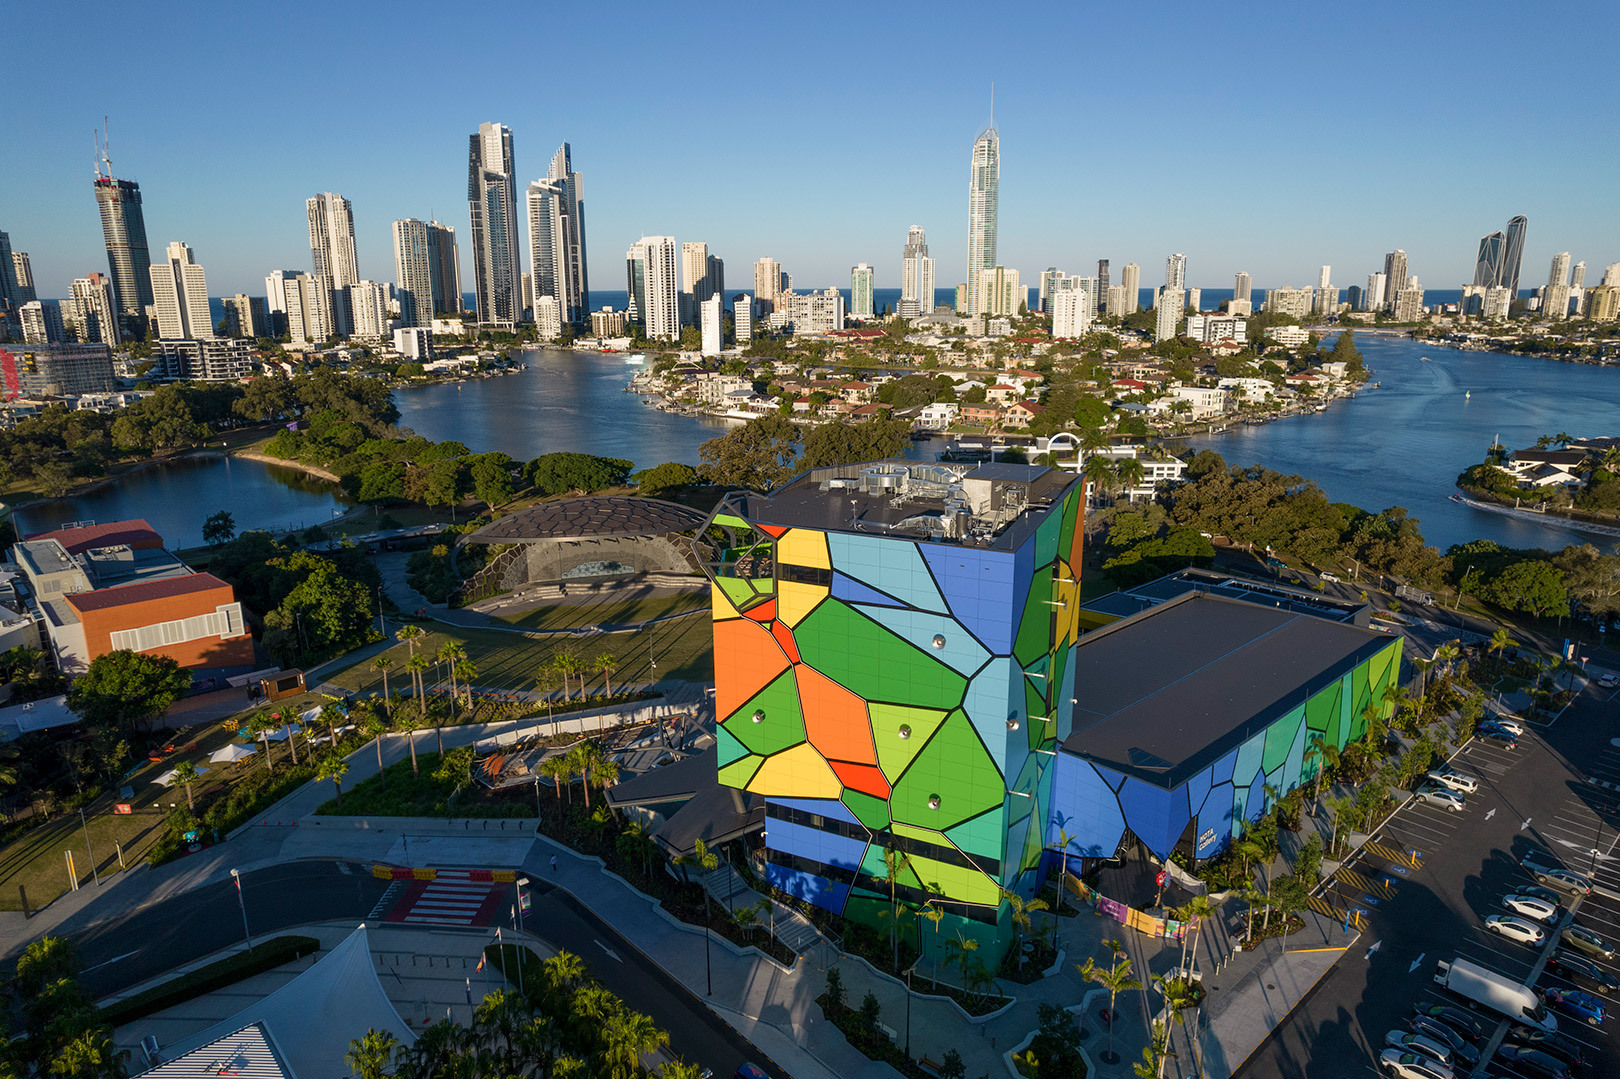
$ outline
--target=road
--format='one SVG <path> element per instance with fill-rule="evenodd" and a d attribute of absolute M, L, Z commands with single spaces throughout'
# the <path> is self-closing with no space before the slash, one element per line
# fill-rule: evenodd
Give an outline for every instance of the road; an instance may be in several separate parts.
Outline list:
<path fill-rule="evenodd" d="M 1581 873 L 1596 863 L 1600 881 L 1620 897 L 1620 869 L 1613 869 L 1620 798 L 1599 794 L 1586 780 L 1591 768 L 1606 767 L 1620 780 L 1620 750 L 1610 744 L 1619 703 L 1593 685 L 1550 729 L 1529 732 L 1513 752 L 1476 740 L 1455 761 L 1459 769 L 1480 778 L 1481 785 L 1460 815 L 1417 804 L 1403 808 L 1376 838 L 1386 847 L 1419 852 L 1419 867 L 1402 874 L 1387 860 L 1368 861 L 1395 882 L 1390 896 L 1341 893 L 1341 899 L 1367 910 L 1367 930 L 1304 1002 L 1247 1061 L 1239 1074 L 1247 1079 L 1364 1079 L 1375 1074 L 1371 1063 L 1387 1031 L 1402 1026 L 1415 1004 L 1458 1003 L 1431 980 L 1435 961 L 1460 956 L 1522 981 L 1539 970 L 1540 952 L 1483 931 L 1482 921 L 1516 885 L 1533 883 L 1519 861 L 1530 850 L 1551 851 Z M 1620 1041 L 1568 1019 L 1559 1026 L 1584 1041 L 1599 1064 L 1592 1074 L 1620 1074 Z M 1595 895 L 1582 903 L 1578 919 L 1611 940 L 1620 935 L 1620 903 Z M 1569 984 L 1543 975 L 1538 985 Z"/>
<path fill-rule="evenodd" d="M 727 1077 L 745 1060 L 760 1063 L 772 1076 L 788 1075 L 635 947 L 567 893 L 537 878 L 534 883 L 534 904 L 525 925 L 555 947 L 579 954 L 592 974 L 632 1008 L 646 1014 L 670 1034 L 673 1052 Z M 117 992 L 242 941 L 243 927 L 233 884 L 225 880 L 111 919 L 80 927 L 65 925 L 62 930 L 78 947 L 84 968 L 80 981 L 96 998 Z M 366 920 L 390 883 L 371 876 L 370 864 L 308 860 L 244 873 L 243 897 L 254 939 L 260 942 L 290 927 L 345 918 Z"/>

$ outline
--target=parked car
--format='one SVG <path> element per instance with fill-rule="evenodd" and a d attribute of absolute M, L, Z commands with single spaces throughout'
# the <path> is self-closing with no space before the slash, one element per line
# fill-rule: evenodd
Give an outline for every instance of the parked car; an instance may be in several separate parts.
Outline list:
<path fill-rule="evenodd" d="M 1527 897 L 1543 899 L 1556 905 L 1562 904 L 1566 896 L 1547 888 L 1530 884 L 1522 884 L 1514 886 L 1514 892 L 1519 895 Z"/>
<path fill-rule="evenodd" d="M 1477 791 L 1479 783 L 1478 778 L 1451 769 L 1447 766 L 1441 765 L 1427 772 L 1427 778 L 1453 791 L 1464 794 L 1471 794 Z"/>
<path fill-rule="evenodd" d="M 1587 1063 L 1581 1044 L 1564 1034 L 1514 1023 L 1509 1029 L 1508 1038 L 1520 1044 L 1536 1048 L 1565 1061 L 1575 1067 L 1584 1067 Z"/>
<path fill-rule="evenodd" d="M 1599 686 L 1605 688 L 1614 688 L 1620 685 L 1620 674 L 1609 673 L 1601 676 L 1596 680 Z"/>
<path fill-rule="evenodd" d="M 1451 1051 L 1446 1043 L 1419 1033 L 1397 1030 L 1391 1030 L 1386 1033 L 1385 1046 L 1400 1050 L 1404 1053 L 1410 1052 L 1429 1058 L 1435 1062 L 1449 1067 L 1451 1063 Z"/>
<path fill-rule="evenodd" d="M 1532 875 L 1540 882 L 1575 894 L 1586 895 L 1591 893 L 1591 882 L 1584 876 L 1569 870 L 1540 867 L 1531 867 Z"/>
<path fill-rule="evenodd" d="M 1577 925 L 1570 925 L 1561 932 L 1561 942 L 1565 947 L 1575 949 L 1588 955 L 1611 960 L 1615 958 L 1615 949 L 1590 929 Z"/>
<path fill-rule="evenodd" d="M 1591 1025 L 1599 1025 L 1606 1020 L 1606 1010 L 1604 1005 L 1598 1000 L 1582 990 L 1549 988 L 1544 995 L 1548 1005 L 1555 1010 L 1583 1020 Z"/>
<path fill-rule="evenodd" d="M 1554 924 L 1561 914 L 1561 907 L 1555 902 L 1550 902 L 1544 899 L 1515 893 L 1507 895 L 1502 901 L 1502 906 L 1514 914 L 1547 925 Z"/>
<path fill-rule="evenodd" d="M 1415 792 L 1416 797 L 1427 804 L 1452 812 L 1462 812 L 1465 807 L 1465 800 L 1462 795 L 1433 783 L 1421 785 Z"/>
<path fill-rule="evenodd" d="M 1559 950 L 1548 958 L 1546 969 L 1551 972 L 1578 984 L 1599 990 L 1612 992 L 1620 988 L 1620 981 L 1588 958 Z"/>
<path fill-rule="evenodd" d="M 1470 1069 L 1477 1065 L 1479 1060 L 1479 1050 L 1459 1031 L 1437 1019 L 1424 1015 L 1419 1015 L 1410 1020 L 1409 1025 L 1413 1032 L 1425 1035 L 1450 1047 L 1454 1064 L 1459 1064 Z"/>
<path fill-rule="evenodd" d="M 1491 741 L 1508 750 L 1517 748 L 1517 738 L 1510 732 L 1504 729 L 1492 726 L 1482 725 L 1476 731 L 1477 737 Z"/>
<path fill-rule="evenodd" d="M 1547 1053 L 1531 1047 L 1509 1044 L 1505 1044 L 1499 1047 L 1496 1058 L 1520 1074 L 1538 1079 L 1569 1079 L 1570 1073 L 1568 1065 L 1563 1061 Z"/>
<path fill-rule="evenodd" d="M 1484 1041 L 1490 1032 L 1477 1018 L 1465 1010 L 1452 1006 L 1440 1004 L 1419 1004 L 1414 1007 L 1415 1015 L 1443 1023 L 1461 1035 L 1471 1043 L 1476 1045 Z"/>
<path fill-rule="evenodd" d="M 1545 943 L 1547 936 L 1545 929 L 1525 919 L 1512 915 L 1496 914 L 1488 916 L 1484 919 L 1485 927 L 1489 930 L 1528 946 L 1536 947 Z"/>
<path fill-rule="evenodd" d="M 1482 725 L 1487 725 L 1504 729 L 1516 737 L 1522 737 L 1525 732 L 1525 726 L 1516 716 L 1501 714 L 1489 718 L 1482 721 Z"/>
<path fill-rule="evenodd" d="M 1380 1057 L 1380 1063 L 1383 1071 L 1396 1079 L 1455 1079 L 1452 1069 L 1414 1053 L 1404 1053 L 1399 1049 L 1389 1048 L 1383 1051 Z"/>
<path fill-rule="evenodd" d="M 770 1079 L 769 1075 L 760 1067 L 752 1063 L 745 1063 L 739 1066 L 734 1074 L 734 1079 Z"/>

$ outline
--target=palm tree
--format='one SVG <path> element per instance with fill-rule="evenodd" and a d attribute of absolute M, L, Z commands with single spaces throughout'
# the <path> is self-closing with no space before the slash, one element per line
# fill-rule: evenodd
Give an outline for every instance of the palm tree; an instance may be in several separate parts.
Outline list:
<path fill-rule="evenodd" d="M 1016 946 L 1019 946 L 1020 966 L 1022 965 L 1022 950 L 1021 945 L 1025 935 L 1029 933 L 1032 927 L 1030 914 L 1049 909 L 1045 901 L 1037 898 L 1026 901 L 1017 893 L 1004 890 L 1002 895 L 1009 905 L 1010 916 L 1015 928 Z"/>
<path fill-rule="evenodd" d="M 965 937 L 959 929 L 955 937 L 945 941 L 948 954 L 947 966 L 954 962 L 961 970 L 964 989 L 968 985 L 968 966 L 971 955 L 978 949 L 979 943 L 977 939 Z"/>
<path fill-rule="evenodd" d="M 930 921 L 933 927 L 937 954 L 938 931 L 945 913 L 943 909 L 934 905 L 932 898 L 916 912 L 922 917 Z M 931 977 L 931 985 L 937 988 L 937 980 L 938 960 L 936 956 Z M 929 885 L 930 891 L 938 891 L 938 885 Z M 921 951 L 921 943 L 919 938 L 919 951 Z"/>
<path fill-rule="evenodd" d="M 1059 843 L 1061 855 L 1061 873 L 1058 891 L 1059 895 L 1058 904 L 1060 908 L 1065 907 L 1067 902 L 1067 881 L 1068 877 L 1067 868 L 1068 849 L 1075 837 L 1060 827 Z"/>
<path fill-rule="evenodd" d="M 466 650 L 459 642 L 447 640 L 441 646 L 437 653 L 437 659 L 442 662 L 448 664 L 451 687 L 451 694 L 452 716 L 454 715 L 454 709 L 457 696 L 457 664 L 467 658 Z"/>
<path fill-rule="evenodd" d="M 1267 892 L 1257 889 L 1251 885 L 1242 889 L 1240 896 L 1247 903 L 1246 916 L 1247 926 L 1246 930 L 1245 943 L 1252 939 L 1253 930 L 1252 923 L 1253 910 L 1261 906 L 1269 916 L 1269 898 Z"/>
<path fill-rule="evenodd" d="M 427 700 L 424 673 L 430 665 L 431 661 L 424 655 L 411 656 L 405 666 L 411 676 L 413 688 L 418 705 L 418 713 L 420 721 L 427 722 Z"/>
<path fill-rule="evenodd" d="M 584 663 L 576 652 L 570 648 L 565 647 L 558 650 L 552 659 L 552 663 L 563 677 L 565 699 L 571 699 L 569 684 L 569 679 L 576 674 L 580 675 L 580 697 L 584 698 Z"/>
<path fill-rule="evenodd" d="M 322 706 L 317 718 L 326 725 L 334 748 L 338 742 L 335 728 L 339 720 L 346 718 L 342 708 L 335 702 L 330 702 Z"/>
<path fill-rule="evenodd" d="M 596 743 L 586 740 L 575 745 L 567 755 L 572 771 L 581 776 L 586 811 L 590 809 L 589 791 L 593 780 L 606 784 L 618 776 L 618 768 L 606 755 Z"/>
<path fill-rule="evenodd" d="M 1196 969 L 1196 949 L 1201 933 L 1203 921 L 1215 913 L 1216 905 L 1205 895 L 1195 895 L 1186 906 L 1190 911 L 1193 928 L 1192 937 L 1192 944 L 1188 952 L 1190 959 L 1185 976 L 1190 977 Z"/>
<path fill-rule="evenodd" d="M 1075 965 L 1084 980 L 1096 983 L 1109 991 L 1108 1026 L 1108 1050 L 1101 1056 L 1105 1063 L 1116 1063 L 1120 1057 L 1113 1051 L 1112 1030 L 1118 995 L 1123 992 L 1142 989 L 1142 983 L 1133 977 L 1131 960 L 1127 958 L 1117 961 L 1108 968 L 1098 968 L 1089 956 L 1084 964 Z"/>
<path fill-rule="evenodd" d="M 603 653 L 595 657 L 593 664 L 594 669 L 604 677 L 605 695 L 608 699 L 612 699 L 611 677 L 618 667 L 617 657 L 611 653 Z"/>
<path fill-rule="evenodd" d="M 261 713 L 254 714 L 248 724 L 248 729 L 262 741 L 267 772 L 273 775 L 273 765 L 268 734 L 278 726 L 278 722 L 267 713 Z"/>
<path fill-rule="evenodd" d="M 1170 1055 L 1169 1048 L 1169 1028 L 1166 1022 L 1159 1020 L 1153 1020 L 1149 1046 L 1143 1048 L 1141 1061 L 1133 1064 L 1133 1073 L 1140 1079 L 1157 1079 L 1162 1073 L 1163 1065 Z"/>
<path fill-rule="evenodd" d="M 395 633 L 396 639 L 407 644 L 410 656 L 415 657 L 416 649 L 421 640 L 425 635 L 425 631 L 418 625 L 404 625 Z"/>
<path fill-rule="evenodd" d="M 1112 487 L 1115 474 L 1114 467 L 1108 458 L 1094 454 L 1087 459 L 1083 469 L 1083 474 L 1087 480 L 1091 482 L 1100 494 L 1105 495 Z"/>
<path fill-rule="evenodd" d="M 705 1069 L 696 1064 L 690 1064 L 683 1061 L 676 1060 L 663 1062 L 657 1074 L 659 1079 L 701 1079 L 706 1073 Z"/>
<path fill-rule="evenodd" d="M 548 719 L 554 718 L 552 693 L 557 689 L 560 681 L 560 674 L 554 666 L 542 666 L 535 672 L 534 683 L 535 690 L 539 693 L 548 711 Z"/>
<path fill-rule="evenodd" d="M 1494 631 L 1486 649 L 1495 655 L 1497 674 L 1500 675 L 1503 658 L 1506 650 L 1517 646 L 1508 629 L 1504 627 L 1499 627 Z"/>
<path fill-rule="evenodd" d="M 398 1042 L 393 1034 L 371 1028 L 362 1038 L 352 1041 L 344 1060 L 356 1079 L 386 1079 Z"/>
<path fill-rule="evenodd" d="M 1140 485 L 1145 477 L 1147 471 L 1144 464 L 1139 458 L 1132 457 L 1121 459 L 1114 468 L 1118 481 L 1127 492 Z"/>
<path fill-rule="evenodd" d="M 1443 676 L 1449 676 L 1455 662 L 1461 655 L 1458 641 L 1447 641 L 1438 646 L 1434 654 L 1434 659 L 1443 665 Z"/>
<path fill-rule="evenodd" d="M 342 804 L 341 780 L 347 775 L 348 765 L 336 750 L 331 750 L 316 761 L 317 780 L 325 780 L 329 779 L 333 781 L 336 794 L 337 806 L 340 811 Z"/>
<path fill-rule="evenodd" d="M 553 781 L 556 796 L 559 802 L 562 798 L 563 787 L 567 784 L 570 788 L 570 802 L 571 800 L 571 783 L 568 783 L 574 773 L 573 764 L 568 754 L 556 754 L 544 759 L 539 766 L 540 773 Z"/>
<path fill-rule="evenodd" d="M 380 741 L 383 734 L 387 733 L 389 728 L 385 719 L 373 707 L 362 717 L 359 725 L 362 733 L 373 738 L 376 755 L 379 781 L 382 790 L 386 793 L 386 775 L 382 758 Z"/>
<path fill-rule="evenodd" d="M 372 668 L 380 673 L 383 683 L 383 697 L 385 710 L 389 707 L 390 694 L 388 676 L 388 672 L 394 666 L 394 661 L 386 655 L 379 655 L 374 657 L 371 664 Z"/>
<path fill-rule="evenodd" d="M 1153 975 L 1152 980 L 1160 989 L 1163 995 L 1166 1009 L 1174 1012 L 1176 1020 L 1180 1022 L 1190 1041 L 1194 1040 L 1194 1035 L 1189 1032 L 1185 1015 L 1187 1009 L 1197 1008 L 1199 1004 L 1199 995 L 1186 980 L 1181 978 L 1167 978 L 1162 975 Z"/>
<path fill-rule="evenodd" d="M 639 1073 L 642 1056 L 655 1051 L 668 1043 L 669 1033 L 658 1028 L 649 1016 L 638 1012 L 623 1010 L 609 1018 L 601 1033 L 603 1045 L 601 1055 L 608 1068 L 609 1079 L 631 1079 Z"/>
<path fill-rule="evenodd" d="M 96 1027 L 84 1030 L 63 1045 L 49 1064 L 48 1074 L 66 1079 L 123 1079 L 127 1074 L 127 1062 L 131 1051 L 117 1049 L 111 1038 L 109 1027 Z"/>
<path fill-rule="evenodd" d="M 193 814 L 195 811 L 192 784 L 200 778 L 201 774 L 195 763 L 186 760 L 175 765 L 173 781 L 184 785 L 186 791 L 188 803 L 188 808 Z"/>
<path fill-rule="evenodd" d="M 891 947 L 891 969 L 898 971 L 898 928 L 897 889 L 901 876 L 912 868 L 910 856 L 893 848 L 883 848 L 884 869 L 882 878 L 889 884 L 891 902 L 889 912 Z"/>

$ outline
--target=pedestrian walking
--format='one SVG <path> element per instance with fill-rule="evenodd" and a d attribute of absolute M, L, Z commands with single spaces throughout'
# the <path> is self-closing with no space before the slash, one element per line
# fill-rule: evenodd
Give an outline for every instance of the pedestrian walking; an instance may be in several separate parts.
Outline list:
<path fill-rule="evenodd" d="M 550 858 L 550 868 L 553 875 L 555 875 L 557 871 L 557 857 L 553 854 Z"/>

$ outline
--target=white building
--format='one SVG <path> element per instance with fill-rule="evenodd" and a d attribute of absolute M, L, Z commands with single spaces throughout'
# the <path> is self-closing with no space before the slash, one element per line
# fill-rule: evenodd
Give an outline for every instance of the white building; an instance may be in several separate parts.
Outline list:
<path fill-rule="evenodd" d="M 418 219 L 396 219 L 392 225 L 396 266 L 396 286 L 401 308 L 401 321 L 407 326 L 426 326 L 434 315 L 433 286 L 434 254 L 427 225 Z"/>
<path fill-rule="evenodd" d="M 774 310 L 775 301 L 783 290 L 783 276 L 780 262 L 767 256 L 757 259 L 754 265 L 754 280 L 755 298 L 761 312 L 767 314 Z"/>
<path fill-rule="evenodd" d="M 1018 270 L 997 266 L 979 271 L 975 283 L 975 290 L 970 313 L 992 316 L 1016 316 L 1026 300 Z"/>
<path fill-rule="evenodd" d="M 349 286 L 349 301 L 353 335 L 368 338 L 385 338 L 391 333 L 392 321 L 389 313 L 390 303 L 389 288 L 387 284 L 368 281 L 356 281 Z"/>
<path fill-rule="evenodd" d="M 1381 310 L 1383 306 L 1388 283 L 1386 275 L 1381 272 L 1369 274 L 1362 298 L 1362 311 L 1376 311 Z"/>
<path fill-rule="evenodd" d="M 1052 291 L 1047 298 L 1048 307 L 1052 314 L 1053 324 L 1053 338 L 1074 339 L 1081 337 L 1088 331 L 1090 322 L 1090 291 L 1084 287 L 1084 279 L 1076 277 L 1062 277 L 1055 283 Z"/>
<path fill-rule="evenodd" d="M 1177 253 L 1167 257 L 1166 270 L 1165 291 L 1176 290 L 1184 293 L 1186 289 L 1186 256 L 1182 253 Z"/>
<path fill-rule="evenodd" d="M 1242 299 L 1234 299 L 1228 302 L 1227 314 L 1235 316 L 1247 316 L 1252 314 L 1252 300 L 1247 298 Z"/>
<path fill-rule="evenodd" d="M 1411 277 L 1406 288 L 1401 289 L 1396 293 L 1394 312 L 1395 322 L 1419 322 L 1424 316 L 1424 291 L 1415 277 Z"/>
<path fill-rule="evenodd" d="M 1138 310 L 1140 305 L 1140 268 L 1138 264 L 1128 263 L 1121 270 L 1121 286 L 1125 291 L 1123 303 L 1118 312 L 1122 315 L 1131 314 Z M 1115 309 L 1110 302 L 1109 312 L 1115 314 Z"/>
<path fill-rule="evenodd" d="M 1296 348 L 1307 343 L 1309 339 L 1309 333 L 1297 325 L 1283 325 L 1269 328 L 1266 332 L 1266 336 L 1277 343 L 1289 348 Z"/>
<path fill-rule="evenodd" d="M 149 267 L 160 338 L 177 339 L 200 339 L 214 336 L 203 267 L 195 263 L 192 251 L 184 242 L 168 243 L 166 262 Z"/>
<path fill-rule="evenodd" d="M 860 263 L 851 269 L 851 288 L 850 317 L 859 320 L 869 320 L 875 317 L 874 304 L 874 269 L 866 263 Z"/>
<path fill-rule="evenodd" d="M 732 394 L 751 394 L 753 389 L 751 380 L 740 376 L 724 375 L 706 371 L 698 380 L 695 389 L 698 400 L 706 404 L 715 405 L 726 404 Z"/>
<path fill-rule="evenodd" d="M 1182 289 L 1166 288 L 1159 293 L 1156 308 L 1155 341 L 1161 341 L 1175 337 L 1185 308 L 1185 298 Z"/>
<path fill-rule="evenodd" d="M 716 293 L 699 305 L 701 329 L 701 349 L 704 356 L 719 356 L 723 346 L 723 297 Z"/>
<path fill-rule="evenodd" d="M 1267 379 L 1256 377 L 1223 377 L 1218 380 L 1219 386 L 1228 391 L 1229 399 L 1240 398 L 1252 401 L 1262 401 L 1276 393 L 1277 387 Z"/>
<path fill-rule="evenodd" d="M 544 341 L 554 341 L 561 337 L 564 324 L 565 310 L 561 300 L 553 295 L 541 294 L 534 297 L 533 316 L 537 337 Z"/>
<path fill-rule="evenodd" d="M 1263 310 L 1268 313 L 1280 314 L 1305 320 L 1311 314 L 1314 298 L 1313 290 L 1309 288 L 1280 287 L 1268 290 L 1263 305 Z"/>
<path fill-rule="evenodd" d="M 999 135 L 993 125 L 981 131 L 975 140 L 972 152 L 970 176 L 970 202 L 969 247 L 966 282 L 970 290 L 968 315 L 991 313 L 1011 314 L 1017 311 L 1016 305 L 1009 311 L 987 312 L 977 301 L 984 295 L 978 287 L 982 273 L 997 268 L 999 199 Z"/>
<path fill-rule="evenodd" d="M 432 332 L 427 326 L 410 326 L 395 329 L 392 335 L 395 353 L 403 359 L 424 363 L 433 359 Z"/>
<path fill-rule="evenodd" d="M 155 345 L 152 354 L 156 367 L 168 377 L 196 381 L 227 382 L 243 380 L 256 373 L 257 365 L 252 342 L 242 339 L 212 338 L 199 340 L 162 340 Z"/>
<path fill-rule="evenodd" d="M 1200 419 L 1223 414 L 1227 408 L 1228 391 L 1225 387 L 1176 386 L 1168 390 L 1168 395 L 1172 400 L 1185 401 L 1191 405 L 1190 418 Z"/>
<path fill-rule="evenodd" d="M 1128 303 L 1126 287 L 1122 285 L 1110 285 L 1104 298 L 1104 302 L 1110 315 L 1121 314 Z"/>
<path fill-rule="evenodd" d="M 920 409 L 916 423 L 921 428 L 933 430 L 943 430 L 947 428 L 959 418 L 961 409 L 957 403 L 929 403 Z"/>
<path fill-rule="evenodd" d="M 35 299 L 22 304 L 19 310 L 24 342 L 31 344 L 56 344 L 64 341 L 65 329 L 59 305 L 51 301 L 42 301 Z"/>
<path fill-rule="evenodd" d="M 775 310 L 771 313 L 775 324 L 783 328 L 790 327 L 795 336 L 817 335 L 843 330 L 845 326 L 845 314 L 843 297 L 835 288 L 804 294 L 787 291 L 778 296 Z"/>
<path fill-rule="evenodd" d="M 69 303 L 69 313 L 81 342 L 92 343 L 98 342 L 116 346 L 120 343 L 120 332 L 110 278 L 97 272 L 72 281 Z"/>
<path fill-rule="evenodd" d="M 642 237 L 626 253 L 628 291 L 630 303 L 629 318 L 642 324 L 644 335 L 650 340 L 678 340 L 680 336 L 679 299 L 677 283 L 677 261 L 675 240 L 670 236 Z"/>
<path fill-rule="evenodd" d="M 733 303 L 734 339 L 739 344 L 750 342 L 752 337 L 753 317 L 753 306 L 751 297 L 746 294 L 739 294 Z"/>
<path fill-rule="evenodd" d="M 1483 308 L 1483 318 L 1494 320 L 1504 320 L 1509 317 L 1512 299 L 1511 290 L 1505 286 L 1492 286 L 1486 290 Z"/>
<path fill-rule="evenodd" d="M 327 192 L 306 199 L 306 205 L 313 277 L 326 280 L 328 289 L 335 294 L 330 302 L 336 333 L 347 334 L 357 332 L 354 328 L 352 312 L 349 308 L 349 288 L 359 281 L 351 203 L 339 194 Z"/>
<path fill-rule="evenodd" d="M 934 260 L 929 256 L 924 228 L 913 225 L 908 231 L 908 238 L 903 252 L 902 275 L 902 292 L 898 313 L 902 318 L 911 319 L 932 313 L 934 307 L 935 285 Z"/>
<path fill-rule="evenodd" d="M 332 291 L 326 287 L 325 280 L 305 273 L 283 278 L 283 311 L 287 324 L 287 331 L 291 341 L 302 344 L 324 342 L 336 332 L 332 303 Z"/>
<path fill-rule="evenodd" d="M 1247 339 L 1247 323 L 1245 319 L 1231 316 L 1194 314 L 1188 317 L 1184 335 L 1198 342 L 1208 344 L 1228 339 L 1243 342 Z"/>
<path fill-rule="evenodd" d="M 1064 272 L 1054 267 L 1050 267 L 1040 274 L 1038 289 L 1038 310 L 1044 314 L 1052 315 L 1051 299 L 1059 284 L 1066 276 Z"/>

